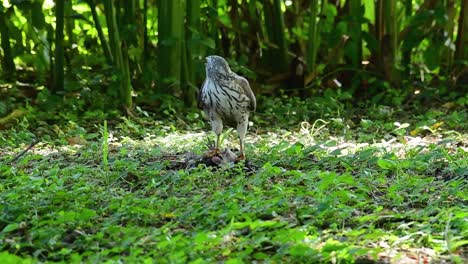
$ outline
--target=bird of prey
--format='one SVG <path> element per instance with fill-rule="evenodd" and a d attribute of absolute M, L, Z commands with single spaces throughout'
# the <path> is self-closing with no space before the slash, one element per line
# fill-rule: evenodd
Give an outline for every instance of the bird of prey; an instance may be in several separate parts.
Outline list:
<path fill-rule="evenodd" d="M 219 155 L 219 142 L 223 127 L 223 122 L 227 124 L 237 126 L 237 131 L 240 143 L 240 153 L 238 160 L 245 159 L 244 139 L 247 132 L 249 113 L 256 110 L 256 98 L 250 87 L 249 82 L 243 77 L 232 72 L 228 64 L 224 58 L 214 55 L 206 57 L 206 77 L 198 96 L 198 104 L 204 111 L 210 122 L 212 130 L 217 136 L 216 144 L 214 149 L 210 155 Z"/>

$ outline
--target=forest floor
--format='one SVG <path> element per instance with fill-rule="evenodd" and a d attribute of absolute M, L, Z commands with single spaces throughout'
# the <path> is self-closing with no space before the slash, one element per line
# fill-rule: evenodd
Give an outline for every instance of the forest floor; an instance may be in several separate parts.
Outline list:
<path fill-rule="evenodd" d="M 33 117 L 41 113 L 33 113 L 15 125 L 0 131 L 0 258 L 9 263 L 29 263 L 39 261 L 62 261 L 68 263 L 118 261 L 124 262 L 197 263 L 213 262 L 236 263 L 252 262 L 293 263 L 348 263 L 466 263 L 468 256 L 468 224 L 467 197 L 468 155 L 467 110 L 454 103 L 427 108 L 416 112 L 384 106 L 374 106 L 363 110 L 349 109 L 343 104 L 320 104 L 292 99 L 265 101 L 248 132 L 246 147 L 247 161 L 210 167 L 199 160 L 208 149 L 207 137 L 213 137 L 198 110 L 192 110 L 187 113 L 165 112 L 166 117 L 155 117 L 139 108 L 136 117 L 110 119 L 107 130 L 101 120 L 88 113 L 72 121 L 62 115 L 62 121 L 55 124 Z M 222 144 L 236 152 L 238 142 L 235 131 L 225 130 Z"/>

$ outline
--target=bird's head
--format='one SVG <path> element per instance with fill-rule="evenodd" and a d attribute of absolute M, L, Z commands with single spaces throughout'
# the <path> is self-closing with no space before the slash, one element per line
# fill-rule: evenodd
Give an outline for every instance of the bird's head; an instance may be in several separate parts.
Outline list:
<path fill-rule="evenodd" d="M 215 77 L 221 75 L 227 75 L 231 73 L 231 70 L 228 64 L 225 59 L 219 56 L 215 55 L 211 55 L 206 57 L 206 62 L 205 64 L 207 77 Z"/>

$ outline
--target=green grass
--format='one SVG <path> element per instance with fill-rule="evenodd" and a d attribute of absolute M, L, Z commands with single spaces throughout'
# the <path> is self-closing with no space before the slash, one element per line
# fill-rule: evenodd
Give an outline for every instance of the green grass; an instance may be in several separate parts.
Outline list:
<path fill-rule="evenodd" d="M 374 261 L 425 260 L 464 263 L 467 259 L 468 232 L 466 203 L 468 166 L 466 125 L 461 120 L 466 120 L 466 110 L 429 109 L 421 113 L 394 112 L 380 106 L 367 111 L 347 109 L 343 106 L 326 104 L 316 106 L 302 101 L 284 99 L 283 103 L 267 100 L 263 111 L 255 116 L 247 138 L 247 162 L 230 167 L 214 168 L 194 163 L 194 158 L 206 151 L 206 126 L 197 111 L 157 121 L 153 117 L 137 120 L 125 119 L 109 122 L 109 128 L 103 128 L 104 121 L 89 125 L 78 121 L 37 128 L 41 121 L 29 121 L 26 117 L 16 127 L 0 131 L 0 257 L 8 263 L 25 263 L 41 261 L 76 262 L 112 262 L 203 263 L 207 262 L 248 263 L 255 260 L 267 263 L 340 263 Z M 10 160 L 33 141 L 34 135 L 39 129 L 46 130 L 38 144 L 10 165 Z M 238 143 L 232 131 L 222 143 L 235 149 Z"/>

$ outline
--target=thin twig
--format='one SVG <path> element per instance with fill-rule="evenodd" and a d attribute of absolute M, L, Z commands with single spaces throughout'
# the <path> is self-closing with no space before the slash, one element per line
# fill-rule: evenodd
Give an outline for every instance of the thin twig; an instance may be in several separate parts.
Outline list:
<path fill-rule="evenodd" d="M 22 156 L 28 151 L 34 147 L 34 146 L 40 142 L 37 138 L 36 140 L 35 140 L 24 150 L 19 153 L 11 160 L 6 164 L 10 164 L 17 160 Z"/>

